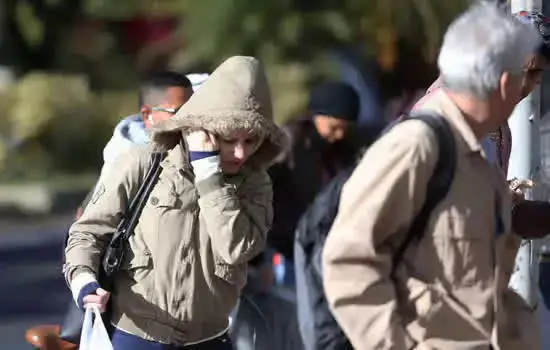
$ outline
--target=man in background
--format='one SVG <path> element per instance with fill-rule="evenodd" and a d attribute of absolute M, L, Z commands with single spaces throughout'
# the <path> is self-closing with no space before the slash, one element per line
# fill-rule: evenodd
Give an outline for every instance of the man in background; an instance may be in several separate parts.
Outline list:
<path fill-rule="evenodd" d="M 206 80 L 210 76 L 206 74 L 191 74 L 187 75 L 169 71 L 162 71 L 151 74 L 143 79 L 140 85 L 138 94 L 140 112 L 122 119 L 115 127 L 112 137 L 107 143 L 103 151 L 104 164 L 100 174 L 107 171 L 119 154 L 124 152 L 135 146 L 149 142 L 149 129 L 154 125 L 172 117 L 179 109 Z M 93 192 L 91 190 L 77 211 L 77 219 L 80 215 L 90 199 Z"/>

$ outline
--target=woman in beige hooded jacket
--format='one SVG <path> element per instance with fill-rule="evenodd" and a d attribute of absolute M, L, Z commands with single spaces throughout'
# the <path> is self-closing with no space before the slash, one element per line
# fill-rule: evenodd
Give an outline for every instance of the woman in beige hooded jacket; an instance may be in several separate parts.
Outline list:
<path fill-rule="evenodd" d="M 89 205 L 81 217 L 71 228 L 66 253 L 65 275 L 77 304 L 82 307 L 97 305 L 103 310 L 110 297 L 112 303 L 113 345 L 115 350 L 138 349 L 232 349 L 231 343 L 227 337 L 228 317 L 246 280 L 246 263 L 264 248 L 267 233 L 273 220 L 271 183 L 265 169 L 274 160 L 286 143 L 285 135 L 273 122 L 269 88 L 263 69 L 256 59 L 249 57 L 232 57 L 223 63 L 203 86 L 178 112 L 173 118 L 157 126 L 152 135 L 153 142 L 120 156 L 114 169 L 103 176 Z M 114 280 L 113 295 L 101 288 L 97 282 L 100 261 L 110 235 L 114 232 L 130 200 L 136 192 L 147 171 L 151 154 L 159 150 L 167 150 L 160 177 L 150 195 L 129 243 L 130 250 Z"/>

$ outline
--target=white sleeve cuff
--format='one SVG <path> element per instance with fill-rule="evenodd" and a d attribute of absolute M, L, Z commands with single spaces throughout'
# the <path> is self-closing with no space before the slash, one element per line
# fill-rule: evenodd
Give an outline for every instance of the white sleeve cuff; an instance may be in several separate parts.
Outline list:
<path fill-rule="evenodd" d="M 220 161 L 220 155 L 215 155 L 217 156 L 213 156 L 196 160 L 191 162 L 195 176 L 195 181 L 200 181 L 205 179 L 217 173 L 221 172 Z"/>
<path fill-rule="evenodd" d="M 73 278 L 73 279 L 70 284 L 71 291 L 73 298 L 73 299 L 78 305 L 78 299 L 81 289 L 88 284 L 92 282 L 96 282 L 97 284 L 97 280 L 94 274 L 87 272 L 83 272 L 78 274 Z"/>

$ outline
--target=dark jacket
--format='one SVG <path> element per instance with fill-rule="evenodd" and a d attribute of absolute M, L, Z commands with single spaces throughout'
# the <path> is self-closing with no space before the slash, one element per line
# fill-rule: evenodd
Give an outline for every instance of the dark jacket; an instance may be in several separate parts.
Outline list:
<path fill-rule="evenodd" d="M 256 268 L 250 264 L 248 282 L 244 289 L 235 315 L 235 319 L 230 331 L 230 335 L 233 341 L 236 350 L 303 350 L 302 340 L 299 333 L 295 301 L 289 299 L 272 288 L 265 288 Z"/>
<path fill-rule="evenodd" d="M 296 286 L 298 303 L 298 316 L 301 335 L 305 350 L 351 350 L 352 347 L 330 312 L 324 293 L 322 281 L 321 254 L 324 242 L 338 211 L 339 198 L 343 186 L 353 171 L 353 166 L 344 170 L 329 183 L 318 196 L 299 221 L 296 231 L 294 260 L 296 273 Z"/>
<path fill-rule="evenodd" d="M 352 126 L 349 130 L 345 140 L 332 144 L 327 143 L 318 133 L 311 118 L 302 118 L 285 126 L 286 131 L 290 135 L 291 147 L 283 160 L 269 169 L 269 173 L 272 179 L 274 195 L 274 222 L 268 238 L 268 244 L 284 255 L 288 259 L 293 260 L 293 249 L 294 233 L 299 219 L 323 187 L 327 185 L 336 174 L 354 164 L 361 148 L 372 143 L 381 130 L 370 127 L 362 130 Z"/>

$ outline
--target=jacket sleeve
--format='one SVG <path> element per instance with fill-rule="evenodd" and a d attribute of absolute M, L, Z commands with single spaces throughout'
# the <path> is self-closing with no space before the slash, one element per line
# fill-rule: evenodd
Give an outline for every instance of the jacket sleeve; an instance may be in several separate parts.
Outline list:
<path fill-rule="evenodd" d="M 212 241 L 213 248 L 220 257 L 228 264 L 240 264 L 248 261 L 264 249 L 268 231 L 271 226 L 273 218 L 272 197 L 273 197 L 271 183 L 269 177 L 265 171 L 260 171 L 241 176 L 225 176 L 219 172 L 212 175 L 196 184 L 199 195 L 199 205 L 202 217 L 201 224 L 205 224 Z"/>
<path fill-rule="evenodd" d="M 96 186 L 95 191 L 80 218 L 71 226 L 65 251 L 66 259 L 64 266 L 65 277 L 70 286 L 74 278 L 82 272 L 97 278 L 101 258 L 111 236 L 115 231 L 128 204 L 128 199 L 133 197 L 137 191 L 139 183 L 148 164 L 149 156 L 143 153 L 141 147 L 118 156 L 117 162 L 117 168 L 102 175 Z"/>
<path fill-rule="evenodd" d="M 408 121 L 395 127 L 369 149 L 343 189 L 338 214 L 327 238 L 323 252 L 323 282 L 329 304 L 336 319 L 355 349 L 398 350 L 410 349 L 413 345 L 397 310 L 395 286 L 390 277 L 392 266 L 392 253 L 403 240 L 414 216 L 419 212 L 424 201 L 427 183 L 433 171 L 438 156 L 437 141 L 431 129 L 420 121 Z"/>
<path fill-rule="evenodd" d="M 514 206 L 512 213 L 512 225 L 514 232 L 523 238 L 530 239 L 542 238 L 550 233 L 550 203 L 543 201 L 522 200 Z"/>

